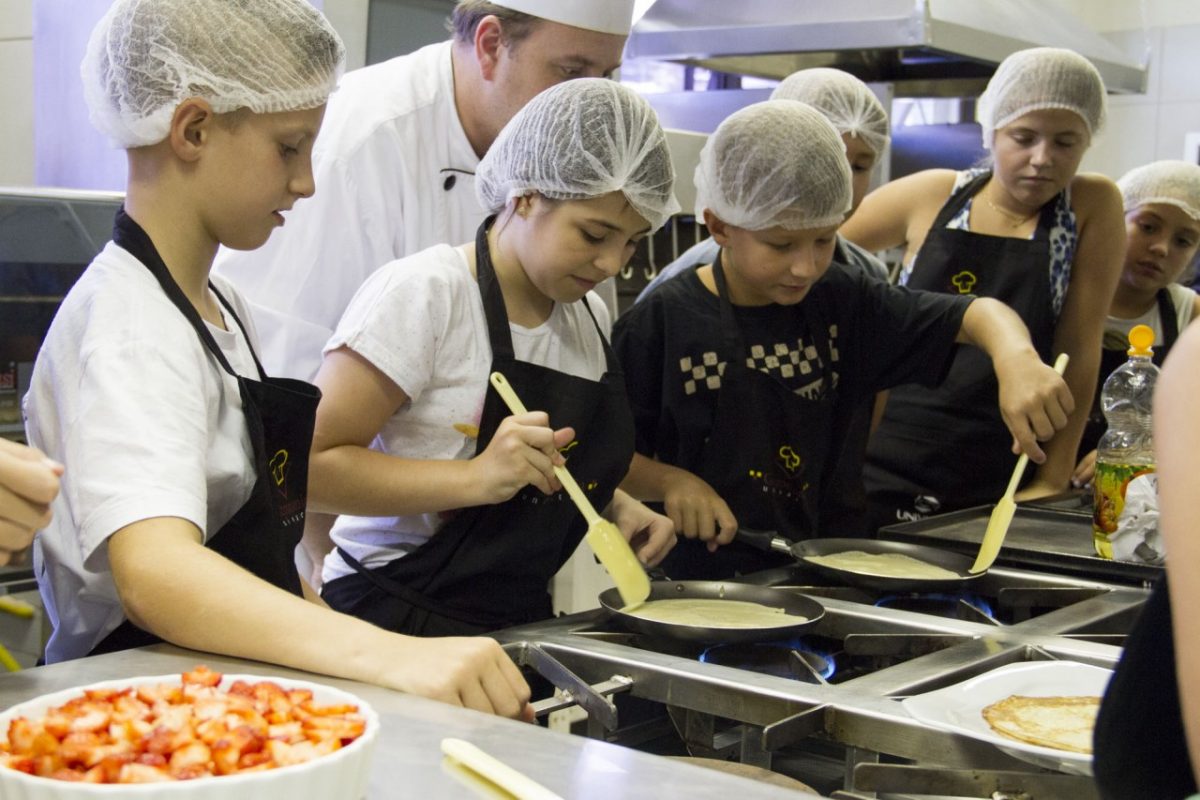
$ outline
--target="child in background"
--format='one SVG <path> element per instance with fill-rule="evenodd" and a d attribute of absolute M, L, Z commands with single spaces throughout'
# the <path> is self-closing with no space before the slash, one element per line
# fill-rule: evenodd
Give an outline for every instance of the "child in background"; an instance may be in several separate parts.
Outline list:
<path fill-rule="evenodd" d="M 906 380 L 936 385 L 953 357 L 956 341 L 978 345 L 994 360 L 1004 391 L 1001 396 L 1015 436 L 1032 455 L 1041 455 L 1036 443 L 1065 420 L 1066 386 L 1050 367 L 1040 363 L 1018 318 L 999 302 L 908 291 L 831 264 L 836 232 L 851 204 L 850 170 L 839 133 L 820 112 L 803 103 L 783 100 L 754 104 L 728 117 L 706 143 L 696 171 L 697 207 L 721 249 L 715 262 L 666 281 L 616 322 L 613 341 L 626 374 L 637 430 L 637 452 L 625 487 L 637 497 L 660 502 L 685 538 L 662 564 L 672 578 L 721 578 L 779 563 L 737 543 L 727 546 L 739 526 L 774 530 L 791 539 L 820 537 L 820 508 L 841 487 L 829 478 L 832 455 L 840 450 L 852 412 L 877 392 Z M 1036 427 L 1026 422 L 1032 415 L 1045 422 Z"/>
<path fill-rule="evenodd" d="M 634 437 L 624 382 L 607 341 L 607 309 L 591 290 L 627 263 L 637 242 L 660 227 L 676 208 L 667 142 L 650 105 L 631 90 L 613 81 L 585 78 L 562 83 L 537 95 L 508 123 L 481 162 L 476 177 L 481 204 L 492 212 L 471 244 L 437 246 L 379 268 L 357 292 L 328 345 L 317 382 L 323 391 L 314 446 L 314 502 L 321 510 L 341 514 L 331 533 L 337 548 L 326 557 L 322 595 L 330 605 L 392 630 L 428 635 L 481 632 L 551 617 L 549 582 L 580 542 L 588 525 L 553 476 L 566 453 L 570 471 L 598 509 L 607 511 L 646 564 L 656 564 L 676 541 L 670 522 L 617 489 L 629 469 Z M 513 416 L 488 382 L 493 370 L 503 373 L 531 413 Z"/>
<path fill-rule="evenodd" d="M 308 454 L 318 393 L 310 384 L 264 376 L 245 303 L 234 288 L 209 274 L 218 245 L 251 249 L 264 243 L 294 203 L 314 193 L 310 156 L 345 50 L 325 18 L 303 0 L 117 0 L 93 32 L 81 70 L 93 122 L 127 153 L 129 173 L 125 204 L 115 220 L 114 236 L 65 298 L 38 357 L 26 403 L 28 439 L 51 457 L 69 465 L 51 524 L 35 541 L 35 573 L 54 630 L 45 653 L 48 663 L 165 641 L 182 646 L 372 683 L 510 716 L 531 715 L 528 686 L 496 641 L 480 639 L 417 640 L 389 633 L 304 599 L 293 556 L 304 521 Z"/>
<path fill-rule="evenodd" d="M 1127 240 L 1123 269 L 1105 324 L 1100 370 L 1093 405 L 1079 448 L 1080 460 L 1071 479 L 1077 488 L 1089 484 L 1095 471 L 1096 447 L 1107 426 L 1100 405 L 1100 393 L 1107 377 L 1128 359 L 1128 333 L 1139 323 L 1151 327 L 1155 333 L 1153 362 L 1161 365 L 1183 329 L 1200 313 L 1200 298 L 1194 290 L 1178 283 L 1200 249 L 1200 167 L 1186 161 L 1158 161 L 1129 171 L 1118 182 L 1124 204 Z"/>

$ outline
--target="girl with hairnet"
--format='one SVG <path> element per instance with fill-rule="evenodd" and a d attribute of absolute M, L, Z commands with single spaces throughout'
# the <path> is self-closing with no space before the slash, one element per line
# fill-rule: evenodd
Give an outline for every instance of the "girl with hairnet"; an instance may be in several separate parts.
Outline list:
<path fill-rule="evenodd" d="M 1107 377 L 1127 360 L 1128 334 L 1137 325 L 1148 325 L 1155 333 L 1153 362 L 1161 366 L 1182 330 L 1200 313 L 1200 298 L 1194 290 L 1178 283 L 1200 250 L 1200 166 L 1183 161 L 1163 160 L 1132 169 L 1118 181 L 1125 212 L 1127 242 L 1122 272 L 1105 323 L 1099 375 L 1090 413 L 1079 448 L 1081 457 L 1071 479 L 1076 487 L 1090 484 L 1095 469 L 1096 447 L 1107 426 L 1100 405 L 1100 392 Z"/>
<path fill-rule="evenodd" d="M 1006 397 L 1017 419 L 1058 401 L 1067 389 L 1052 369 L 1039 363 L 1021 321 L 1001 303 L 906 290 L 831 263 L 836 233 L 851 205 L 851 174 L 840 135 L 823 114 L 802 102 L 777 100 L 752 105 L 728 117 L 704 145 L 696 172 L 697 208 L 720 248 L 714 262 L 669 280 L 616 321 L 614 336 L 634 410 L 637 449 L 625 488 L 638 497 L 660 502 L 685 538 L 662 564 L 672 578 L 723 578 L 782 562 L 731 540 L 738 527 L 768 529 L 794 539 L 822 536 L 822 508 L 845 489 L 845 476 L 834 470 L 857 410 L 880 390 L 909 380 L 933 386 L 942 378 L 959 341 L 977 345 L 996 361 L 1021 366 L 1005 377 Z M 1033 432 L 1016 426 L 1013 434 L 1031 445 Z"/>
<path fill-rule="evenodd" d="M 903 282 L 910 287 L 958 295 L 996 297 L 1017 312 L 1028 327 L 1039 358 L 1050 363 L 1061 352 L 1071 357 L 1064 376 L 1071 392 L 1062 402 L 1023 420 L 1011 419 L 1002 387 L 1013 364 L 989 364 L 977 351 L 962 350 L 937 391 L 909 385 L 891 391 L 880 425 L 871 436 L 865 476 L 873 528 L 964 507 L 995 502 L 1003 493 L 1021 449 L 1040 467 L 1017 495 L 1018 501 L 1067 489 L 1097 375 L 1103 319 L 1117 281 L 1124 241 L 1119 192 L 1104 176 L 1076 174 L 1084 153 L 1105 120 L 1105 90 L 1099 74 L 1086 59 L 1067 49 L 1035 48 L 1014 53 L 1001 63 L 979 102 L 979 118 L 992 161 L 989 167 L 966 171 L 928 170 L 893 181 L 870 194 L 842 232 L 871 251 L 905 246 Z M 1016 424 L 1029 428 L 1046 447 L 1014 441 L 1008 429 Z"/>
<path fill-rule="evenodd" d="M 580 78 L 543 91 L 514 116 L 482 159 L 475 181 L 481 204 L 492 212 L 471 244 L 436 246 L 379 268 L 357 292 L 329 342 L 316 381 L 323 391 L 314 443 L 314 502 L 340 515 L 330 534 L 336 547 L 325 559 L 322 597 L 332 606 L 391 630 L 427 635 L 486 631 L 552 617 L 548 583 L 581 541 L 587 524 L 554 478 L 553 467 L 568 458 L 572 474 L 598 509 L 606 509 L 645 563 L 656 564 L 675 541 L 670 522 L 620 491 L 633 451 L 632 421 L 619 368 L 606 340 L 608 311 L 591 289 L 620 271 L 639 240 L 657 230 L 677 207 L 666 139 L 650 106 L 632 91 L 612 81 Z M 531 412 L 513 416 L 488 381 L 491 372 L 502 372 Z"/>
<path fill-rule="evenodd" d="M 218 245 L 251 249 L 264 243 L 294 203 L 313 194 L 311 153 L 345 50 L 328 22 L 304 0 L 116 0 L 93 32 L 81 69 L 93 122 L 128 154 L 129 176 L 124 206 L 115 219 L 113 238 L 63 300 L 37 360 L 26 405 L 28 438 L 48 455 L 68 465 L 50 525 L 35 541 L 35 573 L 54 629 L 45 653 L 48 663 L 166 641 L 183 646 L 373 683 L 512 716 L 531 711 L 523 678 L 495 641 L 479 639 L 418 640 L 388 633 L 304 599 L 294 557 L 305 515 L 308 456 L 318 392 L 308 383 L 267 377 L 259 366 L 255 333 L 240 293 L 209 272 Z"/>

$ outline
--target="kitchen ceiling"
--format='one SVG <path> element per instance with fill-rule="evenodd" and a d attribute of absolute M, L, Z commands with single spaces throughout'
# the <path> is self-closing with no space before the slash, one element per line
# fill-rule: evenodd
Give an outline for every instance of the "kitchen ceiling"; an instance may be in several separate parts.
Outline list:
<path fill-rule="evenodd" d="M 696 65 L 724 72 L 778 79 L 804 68 L 823 66 L 842 68 L 868 82 L 893 82 L 896 96 L 975 96 L 981 93 L 997 63 L 1014 51 L 1035 46 L 1067 47 L 1089 58 L 1099 70 L 1110 93 L 1144 93 L 1147 72 L 1108 40 L 1052 0 L 734 0 L 657 0 L 634 27 L 625 52 L 626 58 L 650 58 Z"/>

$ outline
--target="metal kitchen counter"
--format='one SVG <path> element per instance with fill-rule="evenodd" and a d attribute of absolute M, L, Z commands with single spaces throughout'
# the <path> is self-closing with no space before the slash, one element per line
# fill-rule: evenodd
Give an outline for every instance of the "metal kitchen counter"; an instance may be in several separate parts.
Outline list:
<path fill-rule="evenodd" d="M 566 798 L 639 798 L 686 797 L 797 798 L 813 796 L 678 762 L 626 748 L 471 711 L 377 687 L 300 672 L 261 663 L 195 652 L 166 644 L 72 661 L 0 676 L 0 709 L 47 693 L 102 680 L 179 673 L 203 663 L 217 671 L 313 680 L 351 692 L 369 702 L 383 723 L 373 758 L 368 797 L 373 799 L 401 796 L 437 798 L 490 796 L 463 782 L 441 765 L 440 739 L 450 736 L 467 740 Z"/>

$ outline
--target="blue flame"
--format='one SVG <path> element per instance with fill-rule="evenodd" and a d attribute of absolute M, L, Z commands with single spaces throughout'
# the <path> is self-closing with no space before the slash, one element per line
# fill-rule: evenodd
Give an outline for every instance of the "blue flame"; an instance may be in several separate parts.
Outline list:
<path fill-rule="evenodd" d="M 892 594 L 881 597 L 873 605 L 877 607 L 887 607 L 908 600 L 915 600 L 939 603 L 943 603 L 949 608 L 955 607 L 960 600 L 971 606 L 992 619 L 996 619 L 993 607 L 985 598 L 969 593 L 956 594 L 950 593 L 922 593 L 920 594 Z"/>
<path fill-rule="evenodd" d="M 836 673 L 836 663 L 834 654 L 816 648 L 802 639 L 793 639 L 768 642 L 752 643 L 747 646 L 751 648 L 770 649 L 788 651 L 796 651 L 815 656 L 823 662 L 824 666 L 819 672 L 821 679 L 829 680 Z M 712 663 L 710 653 L 717 651 L 748 645 L 729 644 L 712 645 L 705 649 L 698 658 L 699 662 Z M 816 665 L 809 662 L 815 669 Z"/>

